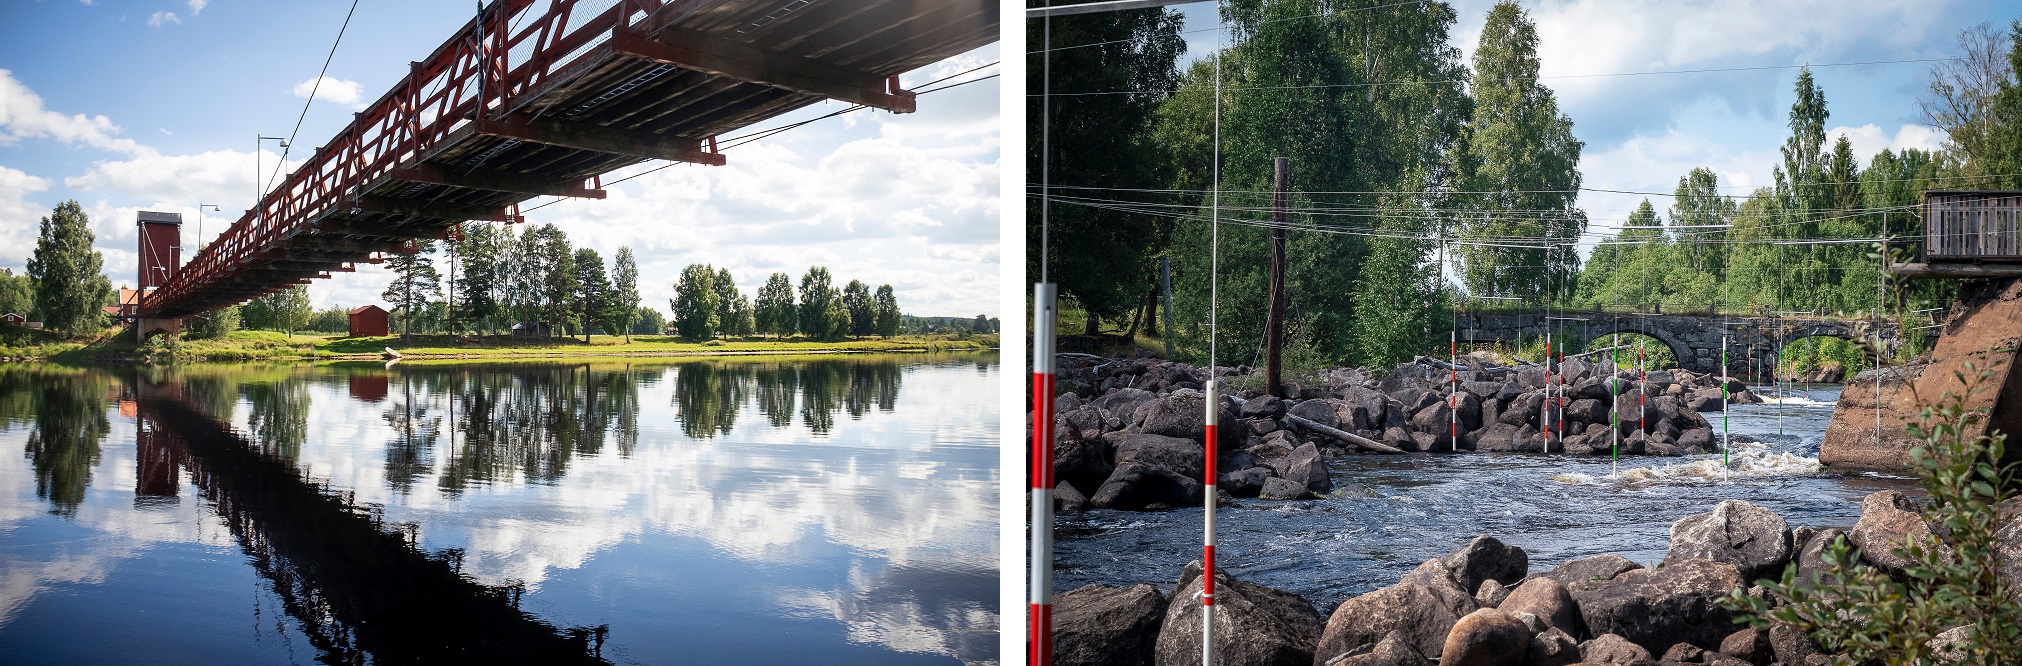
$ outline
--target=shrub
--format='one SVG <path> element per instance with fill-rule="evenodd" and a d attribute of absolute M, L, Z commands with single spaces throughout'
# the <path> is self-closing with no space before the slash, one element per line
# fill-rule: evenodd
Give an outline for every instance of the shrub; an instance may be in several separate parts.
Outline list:
<path fill-rule="evenodd" d="M 1763 598 L 1751 597 L 1736 589 L 1721 604 L 1744 615 L 1742 621 L 1763 629 L 1774 619 L 1803 629 L 1825 650 L 1842 653 L 1861 664 L 1931 663 L 2022 664 L 2022 609 L 2001 577 L 1995 550 L 2000 522 L 1997 506 L 2009 496 L 2014 470 L 2001 464 L 2007 434 L 1968 436 L 1983 419 L 1981 411 L 1967 408 L 1965 400 L 1992 376 L 1981 371 L 1968 383 L 1965 373 L 1954 373 L 1966 387 L 1964 394 L 1945 393 L 1935 404 L 1923 403 L 1918 422 L 1908 430 L 1923 442 L 1911 451 L 1912 463 L 1929 498 L 1926 518 L 1944 543 L 1912 543 L 1894 552 L 1910 561 L 1904 581 L 1896 581 L 1859 562 L 1858 552 L 1841 536 L 1822 555 L 1827 570 L 1806 583 L 1796 580 L 1796 564 L 1788 565 L 1780 582 L 1758 581 L 1769 593 Z M 1929 642 L 1939 633 L 1966 626 L 1966 640 L 1950 645 L 1957 653 L 1938 658 Z M 1771 609 L 1769 598 L 1788 602 Z M 1966 373 L 1977 371 L 1969 362 Z"/>

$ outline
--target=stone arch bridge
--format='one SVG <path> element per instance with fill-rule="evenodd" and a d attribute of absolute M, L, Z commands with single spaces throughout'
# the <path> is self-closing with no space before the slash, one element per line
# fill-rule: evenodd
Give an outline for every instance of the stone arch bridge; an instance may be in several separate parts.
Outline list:
<path fill-rule="evenodd" d="M 1778 351 L 1797 339 L 1820 336 L 1842 338 L 1859 344 L 1871 357 L 1876 348 L 1893 355 L 1903 344 L 1903 334 L 1896 322 L 1811 317 L 1627 314 L 1569 311 L 1549 315 L 1536 311 L 1521 313 L 1466 313 L 1459 316 L 1456 332 L 1460 343 L 1514 342 L 1543 336 L 1549 325 L 1556 339 L 1567 341 L 1567 348 L 1580 349 L 1589 341 L 1617 333 L 1633 333 L 1649 336 L 1667 345 L 1684 368 L 1696 372 L 1719 372 L 1723 333 L 1727 337 L 1728 373 L 1741 377 L 1766 373 Z"/>

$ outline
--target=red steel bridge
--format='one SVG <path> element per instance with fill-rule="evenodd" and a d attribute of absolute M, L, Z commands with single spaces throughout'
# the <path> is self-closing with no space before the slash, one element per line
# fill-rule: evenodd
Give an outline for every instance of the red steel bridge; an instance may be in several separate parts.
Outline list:
<path fill-rule="evenodd" d="M 915 110 L 914 94 L 899 87 L 899 75 L 998 40 L 999 0 L 495 0 L 423 60 L 219 237 L 141 298 L 132 312 L 140 335 L 178 328 L 176 321 L 375 262 L 386 253 L 413 253 L 420 239 L 450 238 L 463 220 L 518 221 L 517 204 L 537 196 L 603 198 L 600 175 L 651 159 L 723 166 L 715 137 L 830 98 L 902 114 Z"/>

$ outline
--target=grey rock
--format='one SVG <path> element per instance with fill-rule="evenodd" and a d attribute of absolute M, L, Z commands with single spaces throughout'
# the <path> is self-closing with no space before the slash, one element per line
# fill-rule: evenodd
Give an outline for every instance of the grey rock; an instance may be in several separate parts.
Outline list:
<path fill-rule="evenodd" d="M 1312 498 L 1311 494 L 1305 485 L 1281 477 L 1272 477 L 1264 480 L 1257 497 L 1270 500 L 1295 500 Z"/>
<path fill-rule="evenodd" d="M 1541 576 L 1531 578 L 1517 587 L 1497 608 L 1506 612 L 1525 612 L 1535 615 L 1547 625 L 1561 630 L 1571 635 L 1584 635 L 1586 630 L 1579 608 L 1564 585 L 1550 578 Z"/>
<path fill-rule="evenodd" d="M 1053 606 L 1053 663 L 1063 666 L 1101 665 L 1150 666 L 1157 636 L 1167 610 L 1167 601 L 1157 588 L 1146 583 L 1124 588 L 1091 584 L 1056 596 Z"/>
<path fill-rule="evenodd" d="M 1443 649 L 1447 634 L 1461 617 L 1432 592 L 1417 584 L 1404 582 L 1352 598 L 1338 606 L 1326 622 L 1314 654 L 1332 656 L 1352 653 L 1364 647 L 1373 645 L 1394 631 L 1402 634 L 1419 654 L 1439 654 Z"/>
<path fill-rule="evenodd" d="M 1556 628 L 1549 628 L 1533 636 L 1522 666 L 1566 666 L 1582 661 L 1578 643 L 1571 635 Z"/>
<path fill-rule="evenodd" d="M 1238 580 L 1219 569 L 1215 572 L 1217 663 L 1232 666 L 1309 666 L 1313 663 L 1314 647 L 1320 636 L 1321 620 L 1311 603 L 1295 594 Z M 1155 647 L 1155 663 L 1161 666 L 1191 666 L 1199 663 L 1202 650 L 1202 615 L 1197 596 L 1202 587 L 1197 562 L 1189 567 L 1195 572 L 1171 596 Z"/>
<path fill-rule="evenodd" d="M 1740 500 L 1726 500 L 1717 504 L 1711 512 L 1681 518 L 1670 527 L 1670 549 L 1664 561 L 1668 564 L 1694 558 L 1734 564 L 1745 581 L 1779 574 L 1789 561 L 1792 553 L 1788 525 L 1782 517 L 1769 509 Z"/>
<path fill-rule="evenodd" d="M 1460 619 L 1450 632 L 1442 648 L 1440 666 L 1498 666 L 1509 663 L 1514 658 L 1528 653 L 1533 632 L 1515 617 L 1496 609 L 1480 609 Z"/>
<path fill-rule="evenodd" d="M 1475 593 L 1475 598 L 1478 605 L 1484 608 L 1497 608 L 1510 595 L 1510 590 L 1498 581 L 1492 579 L 1484 581 Z"/>
<path fill-rule="evenodd" d="M 1528 574 L 1528 556 L 1522 548 L 1505 544 L 1492 536 L 1483 535 L 1476 537 L 1463 547 L 1441 558 L 1441 562 L 1451 571 L 1453 580 L 1471 594 L 1485 579 L 1520 581 Z"/>
<path fill-rule="evenodd" d="M 1205 452 L 1200 440 L 1190 440 L 1162 435 L 1135 433 L 1117 433 L 1106 437 L 1114 447 L 1114 457 L 1117 464 L 1136 463 L 1159 467 L 1195 480 L 1203 479 L 1205 467 L 1204 458 Z"/>
<path fill-rule="evenodd" d="M 1315 664 L 1338 666 L 1428 666 L 1431 662 L 1414 647 L 1403 633 L 1394 631 L 1386 635 L 1366 652 L 1350 655 L 1336 662 L 1331 655 L 1315 654 Z"/>
<path fill-rule="evenodd" d="M 1118 465 L 1111 475 L 1090 498 L 1090 504 L 1098 508 L 1141 509 L 1197 505 L 1202 501 L 1203 489 L 1199 482 L 1164 468 L 1135 462 L 1129 462 Z"/>
<path fill-rule="evenodd" d="M 1621 636 L 1612 634 L 1603 634 L 1583 643 L 1579 646 L 1582 662 L 1593 664 L 1609 664 L 1617 666 L 1655 666 L 1655 660 L 1647 649 Z"/>
<path fill-rule="evenodd" d="M 1590 631 L 1599 634 L 1617 634 L 1652 651 L 1683 642 L 1705 647 L 1716 646 L 1733 628 L 1734 613 L 1718 606 L 1717 599 L 1745 585 L 1735 565 L 1701 559 L 1684 559 L 1655 570 L 1633 570 L 1619 574 L 1604 584 L 1571 592 Z"/>

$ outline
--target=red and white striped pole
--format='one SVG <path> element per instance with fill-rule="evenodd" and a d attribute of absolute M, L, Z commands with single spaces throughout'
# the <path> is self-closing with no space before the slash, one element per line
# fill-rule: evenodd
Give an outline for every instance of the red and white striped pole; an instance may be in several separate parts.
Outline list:
<path fill-rule="evenodd" d="M 1457 451 L 1458 438 L 1457 434 L 1457 414 L 1461 404 L 1457 396 L 1457 331 L 1450 331 L 1450 357 L 1449 361 L 1450 371 L 1449 393 L 1450 435 L 1449 447 L 1451 451 Z"/>
<path fill-rule="evenodd" d="M 1209 367 L 1210 376 L 1205 383 L 1205 410 L 1204 532 L 1202 605 L 1203 625 L 1203 666 L 1212 666 L 1215 661 L 1214 634 L 1214 610 L 1217 478 L 1218 384 L 1214 368 Z"/>
<path fill-rule="evenodd" d="M 1033 666 L 1050 666 L 1052 654 L 1052 625 L 1051 608 L 1053 533 L 1053 388 L 1055 384 L 1056 286 L 1050 283 L 1035 283 L 1034 288 L 1032 379 L 1032 401 L 1033 405 L 1030 480 L 1031 545 L 1030 564 L 1032 571 L 1029 601 L 1027 663 Z"/>

